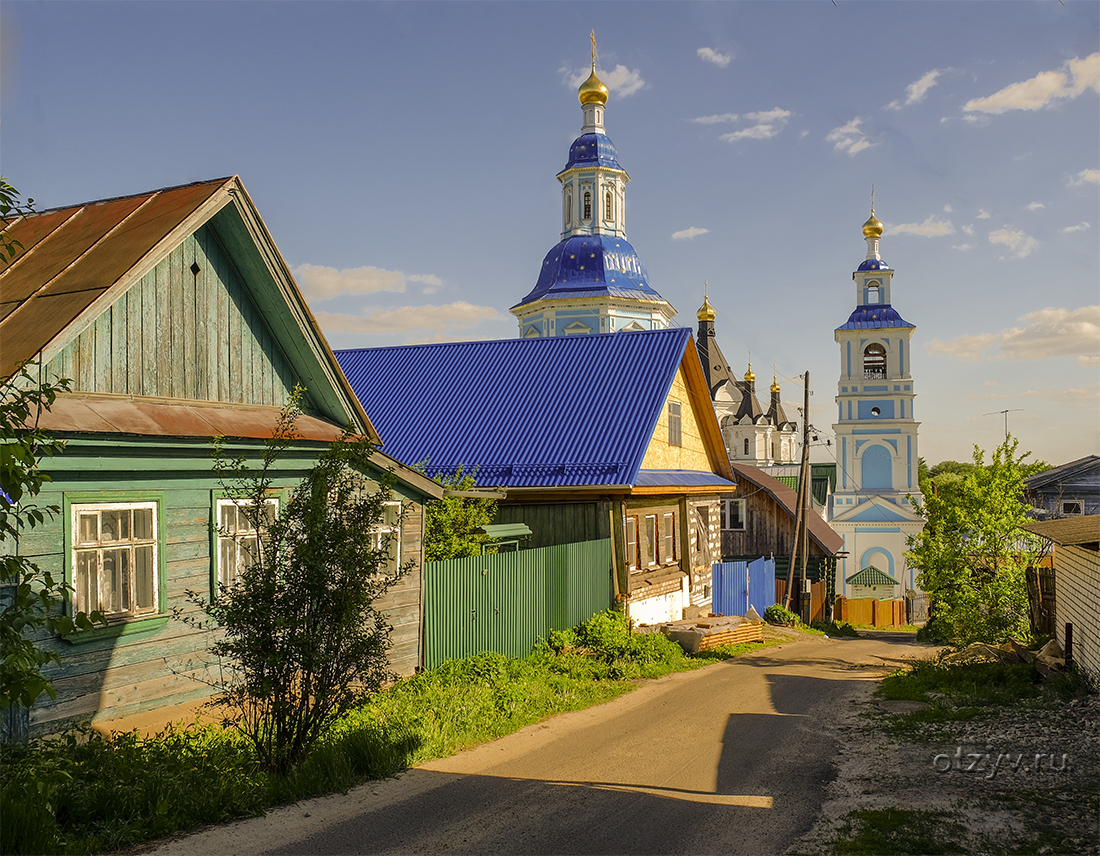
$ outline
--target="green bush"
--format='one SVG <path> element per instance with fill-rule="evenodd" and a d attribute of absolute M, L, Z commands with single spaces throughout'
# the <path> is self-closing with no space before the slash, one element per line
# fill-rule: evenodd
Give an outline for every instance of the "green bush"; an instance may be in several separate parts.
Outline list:
<path fill-rule="evenodd" d="M 767 623 L 775 625 L 798 626 L 801 622 L 800 618 L 794 613 L 778 604 L 775 604 L 765 609 L 764 619 Z"/>
<path fill-rule="evenodd" d="M 849 637 L 856 638 L 860 636 L 856 630 L 849 622 L 823 621 L 814 621 L 811 625 L 812 629 L 820 631 L 831 637 Z"/>

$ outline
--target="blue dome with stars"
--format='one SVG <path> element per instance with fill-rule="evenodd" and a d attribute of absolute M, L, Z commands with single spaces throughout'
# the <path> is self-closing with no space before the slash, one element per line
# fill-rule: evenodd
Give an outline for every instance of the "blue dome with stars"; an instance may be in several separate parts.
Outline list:
<path fill-rule="evenodd" d="M 536 286 L 516 307 L 542 299 L 562 299 L 584 297 L 614 297 L 665 302 L 663 297 L 650 287 L 646 270 L 633 247 L 625 238 L 608 235 L 586 235 L 567 238 L 555 246 L 545 257 Z"/>
<path fill-rule="evenodd" d="M 599 166 L 623 170 L 617 160 L 617 151 L 609 137 L 602 133 L 584 133 L 574 141 L 570 148 L 569 161 L 563 171 L 576 167 Z"/>
<path fill-rule="evenodd" d="M 857 271 L 866 271 L 891 270 L 890 266 L 883 260 L 879 259 L 868 259 L 861 263 L 857 269 Z"/>

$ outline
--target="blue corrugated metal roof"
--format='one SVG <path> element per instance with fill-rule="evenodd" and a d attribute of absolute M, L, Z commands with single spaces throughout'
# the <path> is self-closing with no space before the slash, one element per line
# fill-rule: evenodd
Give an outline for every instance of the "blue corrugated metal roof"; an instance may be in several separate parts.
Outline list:
<path fill-rule="evenodd" d="M 643 469 L 638 471 L 637 477 L 634 483 L 637 486 L 711 486 L 722 489 L 734 490 L 737 484 L 711 472 L 706 472 L 683 470 L 661 470 Z"/>
<path fill-rule="evenodd" d="M 617 160 L 617 150 L 613 143 L 606 134 L 598 133 L 583 134 L 574 141 L 570 148 L 569 161 L 563 171 L 576 167 L 591 166 L 599 166 L 622 170 Z"/>
<path fill-rule="evenodd" d="M 426 460 L 430 474 L 477 467 L 478 486 L 632 485 L 690 338 L 689 328 L 656 331 L 358 349 L 336 351 L 337 360 L 383 440 L 385 453 L 411 466 Z"/>
<path fill-rule="evenodd" d="M 536 287 L 516 305 L 520 306 L 545 298 L 553 299 L 608 296 L 657 301 L 664 301 L 663 297 L 649 286 L 646 269 L 631 244 L 624 238 L 611 235 L 589 235 L 570 237 L 560 242 L 548 252 L 544 260 Z"/>
<path fill-rule="evenodd" d="M 848 329 L 902 328 L 916 327 L 901 318 L 898 312 L 888 305 L 875 305 L 871 306 L 859 306 L 851 314 L 847 322 L 836 329 Z"/>

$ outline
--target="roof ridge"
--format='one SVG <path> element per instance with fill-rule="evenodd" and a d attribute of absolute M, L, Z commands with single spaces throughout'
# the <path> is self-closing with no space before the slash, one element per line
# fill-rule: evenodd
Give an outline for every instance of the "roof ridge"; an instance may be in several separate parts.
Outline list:
<path fill-rule="evenodd" d="M 91 206 L 130 199 L 147 195 L 152 196 L 185 188 L 206 184 L 224 183 L 239 177 L 235 174 L 218 178 L 198 180 L 130 194 L 123 194 L 115 196 L 89 200 L 84 202 L 57 206 L 35 211 L 30 216 L 42 215 L 72 208 L 83 209 Z"/>

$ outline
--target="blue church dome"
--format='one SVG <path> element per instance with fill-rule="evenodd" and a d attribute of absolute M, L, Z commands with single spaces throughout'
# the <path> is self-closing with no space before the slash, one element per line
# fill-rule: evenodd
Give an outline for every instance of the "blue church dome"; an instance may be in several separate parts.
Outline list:
<path fill-rule="evenodd" d="M 563 171 L 576 167 L 591 166 L 600 166 L 623 170 L 617 160 L 617 151 L 612 141 L 604 133 L 586 133 L 575 139 L 570 148 L 569 161 Z"/>
<path fill-rule="evenodd" d="M 893 270 L 884 260 L 878 259 L 868 259 L 861 263 L 857 269 L 857 271 Z"/>
<path fill-rule="evenodd" d="M 567 238 L 550 250 L 545 257 L 536 286 L 516 307 L 546 298 L 557 299 L 607 296 L 665 302 L 663 297 L 650 287 L 646 270 L 631 244 L 624 238 L 607 235 L 586 235 Z"/>

